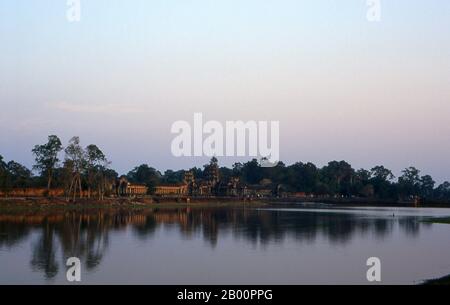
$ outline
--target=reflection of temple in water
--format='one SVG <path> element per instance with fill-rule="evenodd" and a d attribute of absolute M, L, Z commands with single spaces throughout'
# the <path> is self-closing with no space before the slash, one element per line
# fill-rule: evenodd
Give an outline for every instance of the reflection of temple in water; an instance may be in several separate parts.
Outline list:
<path fill-rule="evenodd" d="M 375 234 L 381 238 L 388 235 L 393 229 L 395 222 L 391 219 L 357 217 L 351 214 L 343 214 L 338 217 L 332 213 L 294 213 L 281 210 L 274 211 L 240 208 L 193 208 L 186 207 L 174 209 L 150 209 L 136 210 L 108 209 L 77 211 L 43 212 L 25 214 L 0 214 L 0 248 L 11 248 L 23 241 L 33 232 L 40 236 L 33 243 L 33 251 L 30 263 L 35 270 L 42 271 L 47 278 L 53 278 L 58 272 L 58 258 L 76 256 L 84 262 L 87 269 L 95 269 L 100 263 L 107 250 L 111 233 L 131 228 L 135 237 L 144 240 L 152 236 L 158 229 L 177 228 L 181 236 L 202 238 L 214 247 L 225 232 L 231 232 L 235 239 L 246 240 L 256 246 L 282 242 L 286 238 L 294 239 L 298 242 L 308 242 L 320 236 L 325 237 L 332 243 L 344 244 L 350 240 L 354 234 Z M 399 228 L 409 235 L 417 235 L 420 229 L 419 222 L 406 218 L 398 221 Z"/>

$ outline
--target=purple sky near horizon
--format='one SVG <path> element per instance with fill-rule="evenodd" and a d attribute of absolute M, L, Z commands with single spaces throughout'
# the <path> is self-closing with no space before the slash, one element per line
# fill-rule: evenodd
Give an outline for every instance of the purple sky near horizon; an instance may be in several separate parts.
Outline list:
<path fill-rule="evenodd" d="M 331 160 L 346 160 L 358 169 L 383 164 L 398 176 L 403 168 L 413 165 L 441 182 L 450 178 L 450 2 L 438 0 L 424 1 L 382 1 L 381 22 L 367 22 L 365 0 L 342 1 L 324 0 L 312 1 L 276 0 L 220 1 L 192 0 L 148 1 L 82 0 L 81 22 L 73 23 L 66 22 L 66 1 L 20 1 L 0 2 L 0 155 L 32 167 L 31 148 L 45 141 L 48 134 L 58 134 L 65 144 L 74 135 L 80 136 L 83 145 L 95 143 L 105 152 L 118 172 L 125 173 L 137 164 L 146 163 L 160 170 L 202 166 L 209 158 L 176 158 L 171 155 L 170 146 L 173 136 L 169 130 L 175 120 L 193 121 L 194 112 L 202 112 L 205 120 L 258 120 L 280 121 L 280 159 L 288 164 L 298 161 L 310 161 L 321 167 Z M 220 164 L 228 165 L 247 159 L 219 158 Z"/>

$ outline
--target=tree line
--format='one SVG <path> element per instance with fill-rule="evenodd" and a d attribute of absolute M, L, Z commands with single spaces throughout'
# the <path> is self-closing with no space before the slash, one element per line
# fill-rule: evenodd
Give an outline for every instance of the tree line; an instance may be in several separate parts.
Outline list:
<path fill-rule="evenodd" d="M 355 169 L 345 161 L 332 161 L 320 168 L 312 163 L 298 162 L 288 166 L 281 161 L 276 167 L 261 167 L 258 160 L 254 159 L 244 163 L 235 163 L 232 168 L 224 167 L 219 168 L 221 180 L 226 181 L 232 177 L 238 177 L 244 185 L 281 185 L 286 192 L 301 192 L 306 194 L 350 197 L 354 196 L 359 197 L 397 200 L 418 197 L 429 200 L 450 201 L 450 183 L 446 181 L 438 186 L 430 175 L 422 175 L 420 170 L 414 167 L 405 168 L 399 177 L 395 177 L 391 170 L 381 165 L 368 169 Z M 110 186 L 119 176 L 117 172 L 110 168 L 110 163 L 103 152 L 94 143 L 82 148 L 79 137 L 73 137 L 64 149 L 58 136 L 50 135 L 46 143 L 33 147 L 32 152 L 36 162 L 31 170 L 14 161 L 6 162 L 0 154 L 0 189 L 5 193 L 15 188 L 38 187 L 46 187 L 48 192 L 53 188 L 64 188 L 67 198 L 88 197 L 96 196 L 101 199 L 110 192 Z M 129 181 L 148 185 L 150 195 L 156 186 L 163 184 L 177 184 L 183 181 L 185 170 L 167 170 L 163 173 L 145 163 L 132 169 L 126 176 Z M 213 164 L 218 167 L 217 159 L 213 158 L 210 164 L 206 164 L 203 168 L 196 167 L 189 169 L 197 180 L 206 178 L 206 169 Z M 63 152 L 64 156 L 62 162 L 59 158 Z"/>
<path fill-rule="evenodd" d="M 71 199 L 80 198 L 84 196 L 91 198 L 95 195 L 98 199 L 103 199 L 108 192 L 110 188 L 108 187 L 118 176 L 116 172 L 109 168 L 110 163 L 107 159 L 105 155 L 96 145 L 92 144 L 85 147 L 81 146 L 79 137 L 72 137 L 65 148 L 64 148 L 59 138 L 54 135 L 50 135 L 46 143 L 39 145 L 35 145 L 32 151 L 35 160 L 35 164 L 31 170 L 20 164 L 14 161 L 5 162 L 0 154 L 0 190 L 7 194 L 13 189 L 22 188 L 29 188 L 46 187 L 49 195 L 52 188 L 63 188 L 67 199 Z M 61 163 L 60 157 L 60 153 L 64 153 L 64 158 Z"/>

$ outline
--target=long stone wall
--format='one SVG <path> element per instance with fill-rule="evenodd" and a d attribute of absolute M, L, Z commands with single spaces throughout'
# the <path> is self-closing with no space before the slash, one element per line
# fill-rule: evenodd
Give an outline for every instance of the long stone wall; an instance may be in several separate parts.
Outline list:
<path fill-rule="evenodd" d="M 48 196 L 55 197 L 64 196 L 64 189 L 51 189 L 49 193 L 46 188 L 16 188 L 11 190 L 6 193 L 4 191 L 0 191 L 0 196 L 5 197 L 3 196 L 14 197 L 43 197 Z"/>

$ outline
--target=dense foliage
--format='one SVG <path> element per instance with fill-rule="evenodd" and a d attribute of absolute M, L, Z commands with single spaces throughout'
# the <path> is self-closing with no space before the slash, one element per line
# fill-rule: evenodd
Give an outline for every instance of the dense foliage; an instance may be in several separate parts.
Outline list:
<path fill-rule="evenodd" d="M 235 163 L 232 168 L 220 167 L 220 178 L 225 181 L 232 177 L 239 177 L 241 182 L 248 185 L 264 184 L 281 185 L 287 192 L 301 192 L 306 194 L 387 199 L 395 200 L 414 197 L 435 200 L 450 201 L 450 182 L 445 182 L 437 186 L 432 177 L 428 175 L 421 175 L 420 171 L 414 167 L 404 169 L 400 177 L 395 178 L 392 171 L 380 165 L 369 169 L 355 169 L 348 163 L 344 161 L 332 161 L 320 168 L 312 163 L 304 163 L 300 162 L 290 165 L 286 165 L 281 162 L 275 167 L 269 168 L 260 166 L 258 160 L 254 159 L 245 163 Z M 32 151 L 35 156 L 36 163 L 33 171 L 14 161 L 6 162 L 0 155 L 0 189 L 4 194 L 15 188 L 40 187 L 57 187 L 66 189 L 70 195 L 76 196 L 77 190 L 81 194 L 81 190 L 88 190 L 90 197 L 91 188 L 103 196 L 106 191 L 105 184 L 118 178 L 118 173 L 109 168 L 110 164 L 105 155 L 97 146 L 92 144 L 83 149 L 77 136 L 72 138 L 64 151 L 64 162 L 60 164 L 58 156 L 63 149 L 61 142 L 57 136 L 49 136 L 47 144 L 36 145 Z M 168 170 L 162 173 L 146 164 L 142 164 L 131 170 L 126 176 L 129 181 L 147 185 L 150 193 L 157 185 L 166 184 L 176 184 L 183 181 L 184 170 Z M 196 179 L 204 178 L 205 169 L 211 165 L 207 164 L 202 168 L 190 168 Z M 218 163 L 214 157 L 213 162 Z"/>

